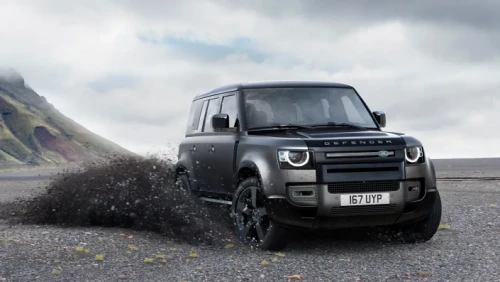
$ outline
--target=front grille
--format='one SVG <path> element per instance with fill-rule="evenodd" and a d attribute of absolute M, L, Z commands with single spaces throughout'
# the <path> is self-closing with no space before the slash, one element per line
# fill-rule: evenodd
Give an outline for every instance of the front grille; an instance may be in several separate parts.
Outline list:
<path fill-rule="evenodd" d="M 328 192 L 333 194 L 348 193 L 378 192 L 397 191 L 400 186 L 400 182 L 396 180 L 388 180 L 390 181 L 384 180 L 386 181 L 366 181 L 344 182 L 340 182 L 328 183 Z"/>
<path fill-rule="evenodd" d="M 336 207 L 332 207 L 330 213 L 337 216 L 340 215 L 348 215 L 371 214 L 377 214 L 392 213 L 396 211 L 396 204 L 390 204 L 386 205 L 378 205 L 358 206 Z"/>

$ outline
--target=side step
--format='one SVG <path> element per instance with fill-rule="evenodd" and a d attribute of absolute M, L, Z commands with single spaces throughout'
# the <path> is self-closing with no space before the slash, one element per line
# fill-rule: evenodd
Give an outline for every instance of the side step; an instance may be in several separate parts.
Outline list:
<path fill-rule="evenodd" d="M 232 201 L 216 199 L 214 199 L 206 197 L 199 197 L 200 200 L 210 202 L 222 204 L 228 205 L 232 205 Z"/>

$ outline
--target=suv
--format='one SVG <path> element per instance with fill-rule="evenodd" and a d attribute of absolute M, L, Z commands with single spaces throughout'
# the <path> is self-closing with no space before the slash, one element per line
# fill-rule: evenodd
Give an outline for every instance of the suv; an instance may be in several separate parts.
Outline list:
<path fill-rule="evenodd" d="M 421 142 L 409 135 L 385 132 L 380 129 L 386 125 L 386 115 L 379 111 L 372 112 L 353 87 L 340 83 L 287 81 L 234 84 L 221 87 L 195 97 L 192 103 L 185 136 L 179 147 L 176 175 L 183 188 L 190 190 L 202 200 L 230 205 L 237 233 L 243 242 L 268 250 L 279 250 L 286 246 L 286 231 L 291 228 L 314 229 L 330 229 L 371 226 L 395 227 L 405 242 L 428 241 L 436 233 L 441 219 L 441 200 L 437 189 L 434 166 L 424 152 Z"/>

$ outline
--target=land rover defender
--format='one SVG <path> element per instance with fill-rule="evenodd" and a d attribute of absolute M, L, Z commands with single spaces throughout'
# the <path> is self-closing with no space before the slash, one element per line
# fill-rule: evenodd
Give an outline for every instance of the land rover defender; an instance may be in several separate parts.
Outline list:
<path fill-rule="evenodd" d="M 284 81 L 244 83 L 224 86 L 196 96 L 190 110 L 185 137 L 179 147 L 177 168 L 177 182 L 203 200 L 230 205 L 238 235 L 243 242 L 268 250 L 279 250 L 286 246 L 287 232 L 294 228 L 313 230 L 371 226 L 397 228 L 405 241 L 428 241 L 436 233 L 441 219 L 441 201 L 437 187 L 434 167 L 419 140 L 406 134 L 385 132 L 386 117 L 383 111 L 371 111 L 355 89 L 349 85 L 327 82 Z"/>

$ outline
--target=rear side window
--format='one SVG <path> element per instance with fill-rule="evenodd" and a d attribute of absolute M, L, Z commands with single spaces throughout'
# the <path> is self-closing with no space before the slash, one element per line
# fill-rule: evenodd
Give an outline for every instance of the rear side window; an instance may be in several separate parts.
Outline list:
<path fill-rule="evenodd" d="M 192 120 L 192 128 L 193 130 L 197 130 L 199 126 L 201 114 L 204 107 L 206 103 L 206 101 L 199 100 L 194 102 L 194 108 Z"/>
<path fill-rule="evenodd" d="M 219 103 L 220 99 L 217 98 L 215 99 L 208 100 L 208 105 L 205 117 L 203 132 L 214 132 L 212 125 L 212 116 L 218 113 L 219 108 L 220 104 Z"/>
<path fill-rule="evenodd" d="M 235 123 L 236 123 L 237 113 L 236 96 L 234 95 L 230 95 L 232 96 L 227 96 L 223 97 L 222 104 L 221 113 L 230 115 L 229 116 L 229 127 L 232 128 L 236 126 Z"/>

